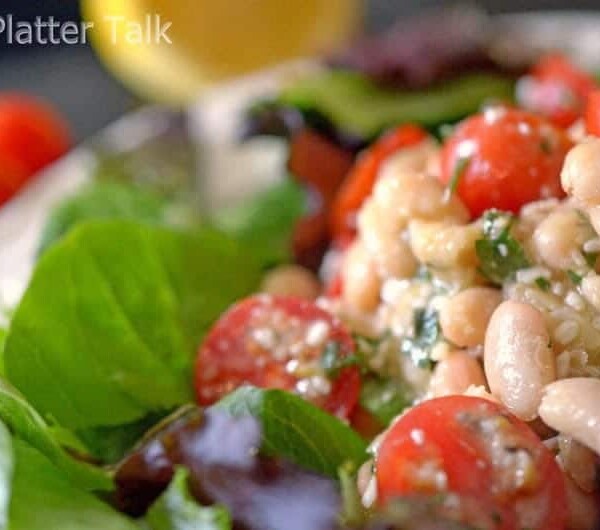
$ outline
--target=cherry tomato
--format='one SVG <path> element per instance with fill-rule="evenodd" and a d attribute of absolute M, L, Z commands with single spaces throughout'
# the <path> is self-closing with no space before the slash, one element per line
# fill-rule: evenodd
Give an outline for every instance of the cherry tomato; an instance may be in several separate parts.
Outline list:
<path fill-rule="evenodd" d="M 292 239 L 292 247 L 296 262 L 312 270 L 317 270 L 329 242 L 329 237 L 327 225 L 328 212 L 335 193 L 353 164 L 354 155 L 338 146 L 322 135 L 310 129 L 303 129 L 293 136 L 290 146 L 290 157 L 288 163 L 288 168 L 296 180 L 306 186 L 309 192 L 309 212 L 296 224 Z"/>
<path fill-rule="evenodd" d="M 407 124 L 390 131 L 383 136 L 365 152 L 360 157 L 343 183 L 333 203 L 330 221 L 330 229 L 334 238 L 342 235 L 355 233 L 355 220 L 356 214 L 365 199 L 370 195 L 379 170 L 383 162 L 394 153 L 403 148 L 418 144 L 429 136 L 426 131 L 415 125 Z"/>
<path fill-rule="evenodd" d="M 342 235 L 335 239 L 330 246 L 323 263 L 323 268 L 326 269 L 325 278 L 325 286 L 324 293 L 326 297 L 333 298 L 339 298 L 343 291 L 342 262 L 347 249 L 354 242 L 355 237 L 350 235 Z"/>
<path fill-rule="evenodd" d="M 358 400 L 360 388 L 360 375 L 357 366 L 348 366 L 342 369 L 329 380 L 321 367 L 321 359 L 325 348 L 335 348 L 335 353 L 340 359 L 354 352 L 354 342 L 343 324 L 330 314 L 309 301 L 298 298 L 257 295 L 248 298 L 236 304 L 223 315 L 209 333 L 200 348 L 196 363 L 195 385 L 198 403 L 208 406 L 244 383 L 264 388 L 279 388 L 295 392 L 335 415 L 346 418 L 351 414 Z"/>
<path fill-rule="evenodd" d="M 6 93 L 0 96 L 0 204 L 8 200 L 23 187 L 32 176 L 46 165 L 54 161 L 66 153 L 70 146 L 70 135 L 66 124 L 50 107 L 34 98 L 21 94 Z"/>
<path fill-rule="evenodd" d="M 442 148 L 441 157 L 441 180 L 456 191 L 474 217 L 478 217 L 486 210 L 492 208 L 516 212 L 526 203 L 536 200 L 564 195 L 560 182 L 560 173 L 564 159 L 572 144 L 565 132 L 538 116 L 522 110 L 503 107 L 492 107 L 461 122 Z"/>
<path fill-rule="evenodd" d="M 397 496 L 409 494 L 432 494 L 440 492 L 451 492 L 465 498 L 476 499 L 493 507 L 501 522 L 499 528 L 506 529 L 517 527 L 535 530 L 564 530 L 567 512 L 564 478 L 551 453 L 527 425 L 510 414 L 500 405 L 481 398 L 462 396 L 450 396 L 425 401 L 401 416 L 386 433 L 376 453 L 376 477 L 380 503 L 385 504 Z"/>
<path fill-rule="evenodd" d="M 520 104 L 525 108 L 545 116 L 556 125 L 565 128 L 573 124 L 583 113 L 586 99 L 591 91 L 598 87 L 592 76 L 577 67 L 563 55 L 556 53 L 545 56 L 535 65 L 530 74 L 520 82 L 517 93 Z"/>
<path fill-rule="evenodd" d="M 596 136 L 600 136 L 600 89 L 594 91 L 589 94 L 587 101 L 585 115 L 585 124 L 587 133 Z"/>
<path fill-rule="evenodd" d="M 375 416 L 370 412 L 359 404 L 354 410 L 350 418 L 350 423 L 353 429 L 361 435 L 366 440 L 372 440 L 385 429 L 385 425 Z"/>

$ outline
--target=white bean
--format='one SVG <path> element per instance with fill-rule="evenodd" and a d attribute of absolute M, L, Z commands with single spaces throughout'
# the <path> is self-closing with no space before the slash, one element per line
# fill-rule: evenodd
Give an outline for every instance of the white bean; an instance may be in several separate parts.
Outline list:
<path fill-rule="evenodd" d="M 402 212 L 396 211 L 394 215 L 388 215 L 388 212 L 372 198 L 368 198 L 363 205 L 357 216 L 357 227 L 362 239 L 369 248 L 376 244 L 381 237 L 399 237 L 409 222 Z"/>
<path fill-rule="evenodd" d="M 596 138 L 590 138 L 583 142 L 578 144 L 572 148 L 566 156 L 561 175 L 561 180 L 562 186 L 566 193 L 585 204 L 592 206 L 600 204 L 600 139 Z"/>
<path fill-rule="evenodd" d="M 600 206 L 594 206 L 587 209 L 587 213 L 591 224 L 596 234 L 600 234 Z"/>
<path fill-rule="evenodd" d="M 467 353 L 463 351 L 457 351 L 452 353 L 446 358 L 438 362 L 434 370 L 430 383 L 429 390 L 434 397 L 440 397 L 450 395 L 459 395 L 465 393 L 470 386 L 481 386 L 485 385 L 485 379 L 482 367 L 477 360 Z"/>
<path fill-rule="evenodd" d="M 381 286 L 381 280 L 377 271 L 375 262 L 360 240 L 352 244 L 347 251 L 343 261 L 342 269 L 343 289 L 343 300 L 351 306 L 361 311 L 369 312 L 374 310 L 378 305 Z"/>
<path fill-rule="evenodd" d="M 415 145 L 401 149 L 391 156 L 385 161 L 386 171 L 400 173 L 398 172 L 409 171 L 420 172 L 426 169 L 431 158 L 438 154 L 440 149 L 438 144 L 432 137 L 427 139 Z"/>
<path fill-rule="evenodd" d="M 600 311 L 600 276 L 593 274 L 594 275 L 589 275 L 583 278 L 581 284 L 581 293 L 586 299 L 595 309 Z"/>
<path fill-rule="evenodd" d="M 377 265 L 379 274 L 384 278 L 392 277 L 395 278 L 408 278 L 413 276 L 417 269 L 418 263 L 411 250 L 407 242 L 399 238 L 381 238 L 379 246 L 373 257 Z"/>
<path fill-rule="evenodd" d="M 488 323 L 495 309 L 502 302 L 502 293 L 496 289 L 485 287 L 473 287 L 461 291 L 447 300 L 440 310 L 440 323 L 443 334 L 451 342 L 461 347 L 472 347 L 483 344 Z"/>
<path fill-rule="evenodd" d="M 373 190 L 373 198 L 381 208 L 385 217 L 390 219 L 390 222 L 397 223 L 398 217 L 408 220 L 413 218 L 433 221 L 444 220 L 465 223 L 469 218 L 468 210 L 454 194 L 448 199 L 446 195 L 444 186 L 435 178 L 424 173 L 405 171 L 399 172 L 389 171 L 384 164 L 380 177 Z"/>
<path fill-rule="evenodd" d="M 584 243 L 595 236 L 591 226 L 581 216 L 575 209 L 560 209 L 547 216 L 536 228 L 533 234 L 532 242 L 535 250 L 544 263 L 554 268 L 565 269 L 577 267 L 574 255 L 579 254 Z"/>
<path fill-rule="evenodd" d="M 550 336 L 541 313 L 531 305 L 512 301 L 504 301 L 493 313 L 486 333 L 484 349 L 484 368 L 491 392 L 499 398 L 512 413 L 526 421 L 536 418 L 544 386 L 554 381 L 556 372 L 554 355 L 550 343 Z"/>
<path fill-rule="evenodd" d="M 580 377 L 556 381 L 545 388 L 539 409 L 539 413 L 544 422 L 555 430 L 570 436 L 574 439 L 600 454 L 600 379 Z"/>
<path fill-rule="evenodd" d="M 358 218 L 358 227 L 361 239 L 367 249 L 373 256 L 378 268 L 380 276 L 384 278 L 389 277 L 404 278 L 412 276 L 415 272 L 418 264 L 408 244 L 402 236 L 401 233 L 406 224 L 404 219 L 394 226 L 390 219 L 384 217 L 379 206 L 370 198 L 362 208 Z"/>
<path fill-rule="evenodd" d="M 485 399 L 494 403 L 501 404 L 497 397 L 494 396 L 487 391 L 485 386 L 480 385 L 478 386 L 470 386 L 464 393 L 464 395 L 469 396 Z"/>
<path fill-rule="evenodd" d="M 358 470 L 357 475 L 357 488 L 359 493 L 361 497 L 365 494 L 370 483 L 373 478 L 373 460 L 370 459 L 363 463 Z"/>
<path fill-rule="evenodd" d="M 598 503 L 597 495 L 584 492 L 577 485 L 569 476 L 565 476 L 565 485 L 567 501 L 568 515 L 566 528 L 569 530 L 596 530 L 597 526 L 600 521 L 600 507 Z"/>
<path fill-rule="evenodd" d="M 314 299 L 318 297 L 321 291 L 321 286 L 316 276 L 310 271 L 298 265 L 288 264 L 290 265 L 281 265 L 268 272 L 263 279 L 260 291 L 273 295 L 294 296 L 309 299 Z"/>
<path fill-rule="evenodd" d="M 427 263 L 435 267 L 443 268 L 477 266 L 478 260 L 475 248 L 475 242 L 482 237 L 481 226 L 477 223 L 466 225 L 449 224 L 442 222 L 430 222 L 414 220 L 409 223 L 409 237 L 412 250 L 417 259 L 423 263 Z"/>
<path fill-rule="evenodd" d="M 583 491 L 589 492 L 593 492 L 597 490 L 597 485 L 598 475 L 596 467 L 597 455 L 590 449 L 568 436 L 562 435 L 558 435 L 559 459 L 563 469 L 576 483 Z"/>

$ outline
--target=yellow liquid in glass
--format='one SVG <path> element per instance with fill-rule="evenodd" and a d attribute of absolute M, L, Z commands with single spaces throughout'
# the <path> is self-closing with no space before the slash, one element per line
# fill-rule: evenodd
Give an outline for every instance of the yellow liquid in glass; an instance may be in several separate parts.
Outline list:
<path fill-rule="evenodd" d="M 95 24 L 89 33 L 97 51 L 108 67 L 124 82 L 143 96 L 174 103 L 184 103 L 191 100 L 205 87 L 213 83 L 296 57 L 313 55 L 342 45 L 355 30 L 361 17 L 360 0 L 82 0 L 84 17 Z M 165 42 L 137 43 L 126 37 L 128 22 L 145 24 L 148 15 L 153 16 L 159 14 L 162 23 L 171 23 L 168 32 L 172 45 Z M 116 26 L 106 17 L 122 17 L 123 22 Z"/>

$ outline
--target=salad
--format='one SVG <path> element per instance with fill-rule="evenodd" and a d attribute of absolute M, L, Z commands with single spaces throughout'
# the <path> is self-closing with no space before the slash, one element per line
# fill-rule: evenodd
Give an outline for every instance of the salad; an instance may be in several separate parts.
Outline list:
<path fill-rule="evenodd" d="M 561 54 L 543 55 L 527 70 L 501 67 L 488 56 L 489 45 L 478 38 L 450 51 L 444 42 L 457 42 L 454 30 L 443 37 L 420 27 L 418 34 L 434 35 L 443 56 L 420 77 L 408 62 L 364 62 L 357 54 L 332 59 L 327 69 L 283 88 L 280 95 L 249 108 L 243 138 L 276 134 L 290 147 L 286 175 L 270 188 L 240 205 L 205 215 L 198 213 L 185 190 L 137 174 L 130 164 L 100 163 L 94 182 L 56 207 L 40 237 L 38 260 L 28 288 L 16 307 L 6 308 L 0 335 L 0 527 L 12 530 L 437 530 L 594 530 L 600 526 L 600 192 L 600 85 Z M 381 51 L 381 42 L 359 45 Z"/>

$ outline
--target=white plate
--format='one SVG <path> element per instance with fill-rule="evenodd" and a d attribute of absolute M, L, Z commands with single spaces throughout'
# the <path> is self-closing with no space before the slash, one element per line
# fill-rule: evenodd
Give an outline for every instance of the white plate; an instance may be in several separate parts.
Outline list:
<path fill-rule="evenodd" d="M 307 60 L 284 65 L 279 68 L 247 77 L 211 90 L 189 111 L 193 134 L 198 140 L 205 155 L 201 181 L 203 195 L 211 198 L 208 206 L 215 207 L 247 196 L 253 190 L 278 176 L 284 154 L 276 142 L 264 142 L 260 150 L 234 147 L 235 133 L 239 130 L 240 110 L 257 97 L 273 93 L 284 80 L 303 75 L 319 67 L 314 62 Z M 0 306 L 11 306 L 17 302 L 27 284 L 34 262 L 39 235 L 49 212 L 60 199 L 72 193 L 88 179 L 94 162 L 92 154 L 84 145 L 47 170 L 16 198 L 0 210 Z M 503 15 L 499 18 L 519 34 L 525 35 L 528 41 L 541 48 L 564 49 L 586 68 L 600 70 L 600 15 L 592 12 L 548 12 L 513 15 Z M 104 137 L 112 138 L 115 143 L 142 141 L 148 133 L 156 134 L 155 127 L 161 126 L 148 119 L 148 111 L 143 111 L 120 120 L 103 132 Z"/>

